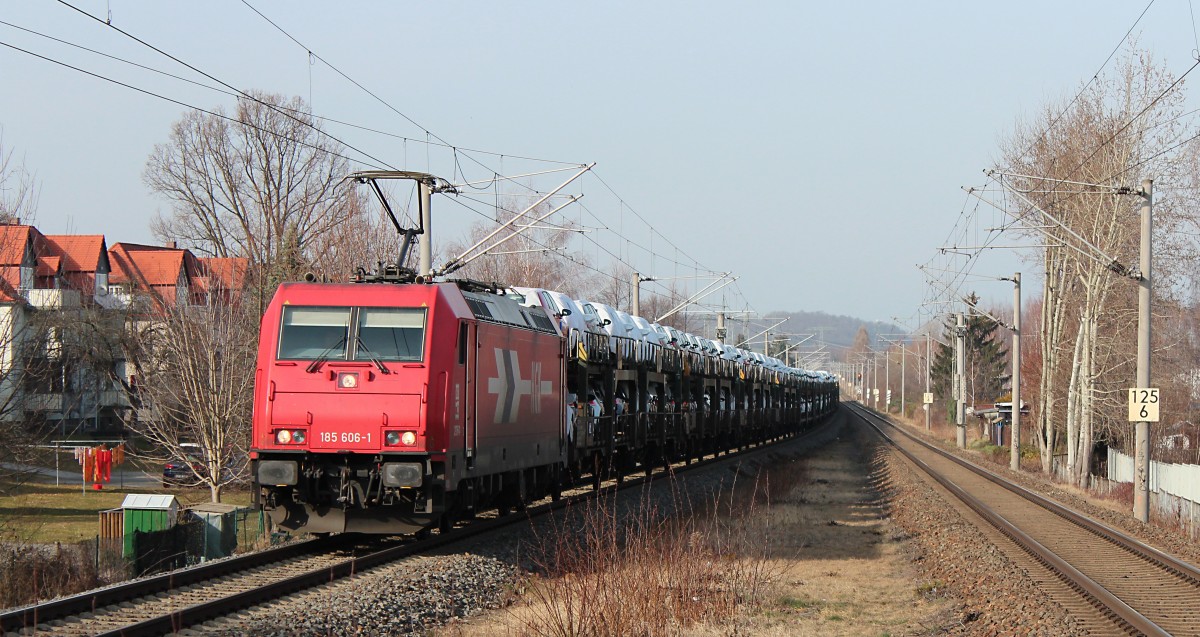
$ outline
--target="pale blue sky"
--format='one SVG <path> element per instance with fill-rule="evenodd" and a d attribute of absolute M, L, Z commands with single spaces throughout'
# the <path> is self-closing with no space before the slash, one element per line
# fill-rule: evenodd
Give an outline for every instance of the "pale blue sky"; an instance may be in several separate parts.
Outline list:
<path fill-rule="evenodd" d="M 650 275 L 692 274 L 674 261 L 741 276 L 724 298 L 762 310 L 812 310 L 883 320 L 911 316 L 926 294 L 924 276 L 916 269 L 944 242 L 965 204 L 960 186 L 978 184 L 1015 122 L 1072 93 L 1095 72 L 1144 10 L 1145 2 L 852 2 L 337 3 L 252 0 L 252 4 L 315 52 L 425 128 L 419 129 L 309 56 L 240 1 L 187 2 L 78 0 L 70 3 L 131 33 L 234 86 L 311 98 L 315 113 L 420 140 L 429 131 L 457 146 L 503 153 L 505 173 L 547 168 L 513 155 L 590 164 L 620 200 L 593 176 L 568 190 L 584 193 L 590 215 L 570 211 L 567 217 L 618 231 L 594 234 L 595 240 Z M 0 46 L 0 121 L 6 142 L 42 182 L 37 224 L 45 232 L 104 233 L 111 241 L 151 241 L 147 221 L 168 204 L 151 196 L 140 179 L 145 160 L 183 108 Z M 209 81 L 55 1 L 8 2 L 0 4 L 0 20 L 198 80 Z M 0 40 L 200 107 L 232 106 L 233 98 L 134 69 L 0 25 Z M 1191 5 L 1185 0 L 1157 0 L 1136 29 L 1141 42 L 1178 74 L 1186 70 L 1197 47 Z M 453 176 L 452 153 L 332 124 L 326 130 L 394 166 Z M 473 218 L 463 207 L 440 204 L 439 230 L 457 233 Z M 1005 276 L 1022 267 L 1013 255 L 997 255 L 980 268 Z M 1008 303 L 1008 285 L 983 284 L 980 293 Z M 601 268 L 609 255 L 587 243 L 588 256 Z M 494 171 L 502 165 L 497 157 L 474 154 Z M 479 167 L 463 159 L 468 177 L 484 177 Z M 637 214 L 662 234 L 653 239 Z"/>

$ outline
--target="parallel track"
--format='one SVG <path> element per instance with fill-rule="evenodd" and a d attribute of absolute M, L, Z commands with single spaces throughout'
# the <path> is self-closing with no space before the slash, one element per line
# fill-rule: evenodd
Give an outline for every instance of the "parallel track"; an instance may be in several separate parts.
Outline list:
<path fill-rule="evenodd" d="M 394 537 L 345 534 L 291 545 L 132 582 L 0 614 L 0 634 L 139 636 L 170 634 L 198 624 L 358 573 L 370 568 L 429 551 L 513 524 L 620 489 L 634 488 L 667 472 L 660 468 L 649 477 L 624 477 L 617 485 L 613 479 L 599 491 L 583 489 L 556 502 L 547 502 L 528 509 L 525 514 L 479 519 L 462 528 L 417 541 L 401 541 Z M 669 471 L 676 473 L 704 467 L 732 455 L 728 450 L 724 455 L 697 462 L 673 464 Z M 779 440 L 748 446 L 746 452 L 770 446 Z"/>
<path fill-rule="evenodd" d="M 910 434 L 879 415 L 856 404 L 846 404 L 852 412 L 890 441 L 901 453 L 992 526 L 993 541 L 1093 635 L 1194 635 L 1200 631 L 1200 568 L 1163 553 L 1101 523 L 1088 518 L 986 470 L 969 463 Z"/>

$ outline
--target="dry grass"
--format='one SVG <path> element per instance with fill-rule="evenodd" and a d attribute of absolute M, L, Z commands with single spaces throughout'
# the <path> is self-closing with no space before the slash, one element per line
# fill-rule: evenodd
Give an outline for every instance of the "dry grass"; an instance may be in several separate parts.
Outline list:
<path fill-rule="evenodd" d="M 510 609 L 509 627 L 523 634 L 555 636 L 594 635 L 643 635 L 651 637 L 677 634 L 681 628 L 703 623 L 725 622 L 746 607 L 754 607 L 763 601 L 773 574 L 770 562 L 753 539 L 750 527 L 720 512 L 729 508 L 718 496 L 704 507 L 706 513 L 684 517 L 671 516 L 642 499 L 635 511 L 622 510 L 616 498 L 608 498 L 555 518 L 532 551 L 537 574 L 527 581 L 523 604 Z M 694 508 L 675 491 L 674 510 L 689 510 Z"/>
<path fill-rule="evenodd" d="M 690 626 L 730 624 L 731 619 L 768 599 L 769 585 L 780 573 L 762 550 L 761 529 L 744 523 L 756 506 L 754 497 L 738 501 L 727 492 L 697 506 L 684 498 L 671 478 L 672 500 L 663 511 L 644 498 L 633 504 L 623 504 L 631 498 L 609 498 L 558 513 L 528 549 L 534 572 L 515 590 L 514 603 L 481 625 L 456 625 L 443 630 L 441 635 L 650 636 L 677 635 Z"/>

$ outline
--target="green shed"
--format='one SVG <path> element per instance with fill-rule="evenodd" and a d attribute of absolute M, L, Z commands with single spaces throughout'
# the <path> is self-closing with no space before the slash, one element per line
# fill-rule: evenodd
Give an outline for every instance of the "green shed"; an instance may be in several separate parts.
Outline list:
<path fill-rule="evenodd" d="M 179 502 L 174 495 L 144 494 L 128 494 L 122 504 L 123 517 L 124 557 L 131 557 L 134 553 L 133 539 L 135 531 L 148 532 L 165 530 L 175 526 L 179 511 Z"/>

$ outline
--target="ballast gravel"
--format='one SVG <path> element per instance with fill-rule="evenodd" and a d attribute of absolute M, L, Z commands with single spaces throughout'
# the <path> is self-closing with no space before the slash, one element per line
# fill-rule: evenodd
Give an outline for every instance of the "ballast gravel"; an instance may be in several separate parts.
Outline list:
<path fill-rule="evenodd" d="M 457 617 L 464 617 L 501 604 L 515 576 L 514 567 L 496 558 L 470 554 L 457 554 L 414 558 L 372 570 L 359 576 L 322 587 L 299 596 L 259 607 L 213 625 L 193 631 L 209 634 L 278 636 L 355 635 L 420 635 Z"/>
<path fill-rule="evenodd" d="M 934 488 L 889 450 L 880 453 L 890 520 L 906 534 L 909 557 L 926 581 L 917 589 L 922 595 L 950 597 L 956 601 L 954 616 L 943 621 L 940 629 L 929 634 L 984 636 L 1042 636 L 1071 637 L 1087 635 L 1061 607 L 1049 601 L 1026 572 L 1018 568 L 974 526 L 966 521 Z"/>

